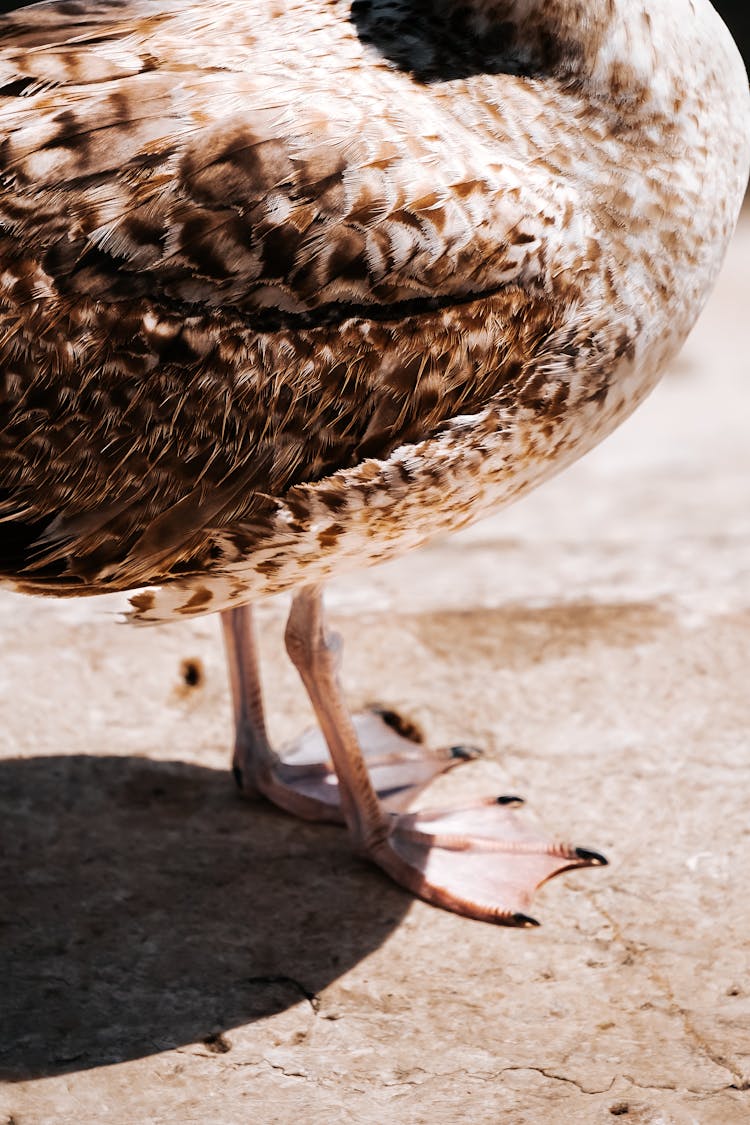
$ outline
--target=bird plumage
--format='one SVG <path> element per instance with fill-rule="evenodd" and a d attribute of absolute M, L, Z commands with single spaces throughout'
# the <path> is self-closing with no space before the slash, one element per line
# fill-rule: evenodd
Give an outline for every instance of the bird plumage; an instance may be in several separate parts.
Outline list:
<path fill-rule="evenodd" d="M 192 7 L 170 0 L 65 0 L 20 11 L 0 23 L 0 574 L 20 591 L 63 594 L 155 587 L 132 598 L 135 617 L 154 620 L 215 609 L 389 556 L 469 521 L 534 485 L 595 444 L 640 401 L 690 329 L 715 276 L 738 211 L 750 159 L 747 82 L 732 42 L 706 0 L 674 3 L 478 0 L 463 6 L 406 0 L 209 0 Z"/>

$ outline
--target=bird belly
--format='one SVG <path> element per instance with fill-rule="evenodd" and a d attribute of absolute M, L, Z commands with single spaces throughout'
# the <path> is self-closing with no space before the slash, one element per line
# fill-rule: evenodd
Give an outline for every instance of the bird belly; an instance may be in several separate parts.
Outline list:
<path fill-rule="evenodd" d="M 657 382 L 664 356 L 655 355 L 642 366 L 622 358 L 605 394 L 597 393 L 552 423 L 549 416 L 526 413 L 494 403 L 475 415 L 453 419 L 440 434 L 417 444 L 401 446 L 386 460 L 371 459 L 314 483 L 294 486 L 279 504 L 271 526 L 261 542 L 255 539 L 246 555 L 237 541 L 226 542 L 227 562 L 216 572 L 141 590 L 131 597 L 129 620 L 138 623 L 162 622 L 224 609 L 303 585 L 322 582 L 347 571 L 384 562 L 470 524 L 517 499 L 588 452 L 632 412 Z"/>

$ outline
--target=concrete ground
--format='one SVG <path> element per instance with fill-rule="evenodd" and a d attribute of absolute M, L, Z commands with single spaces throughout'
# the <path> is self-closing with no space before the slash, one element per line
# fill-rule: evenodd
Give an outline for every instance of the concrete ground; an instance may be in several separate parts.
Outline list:
<path fill-rule="evenodd" d="M 608 853 L 611 867 L 564 876 L 541 890 L 534 905 L 541 929 L 515 932 L 461 919 L 412 900 L 352 854 L 342 829 L 300 824 L 270 808 L 239 801 L 228 774 L 229 704 L 217 621 L 211 618 L 155 630 L 130 630 L 115 621 L 116 601 L 48 602 L 4 594 L 0 599 L 0 787 L 3 869 L 0 1121 L 15 1125 L 240 1123 L 605 1123 L 619 1118 L 637 1125 L 736 1125 L 750 1120 L 749 692 L 750 636 L 750 215 L 737 236 L 719 287 L 680 360 L 647 405 L 599 450 L 516 508 L 394 564 L 341 581 L 329 591 L 332 616 L 346 641 L 345 685 L 355 705 L 377 698 L 418 721 L 433 741 L 483 744 L 488 759 L 442 781 L 435 798 L 452 789 L 524 793 L 531 811 L 559 834 Z M 283 743 L 311 718 L 281 644 L 286 603 L 282 599 L 259 607 L 272 733 Z"/>

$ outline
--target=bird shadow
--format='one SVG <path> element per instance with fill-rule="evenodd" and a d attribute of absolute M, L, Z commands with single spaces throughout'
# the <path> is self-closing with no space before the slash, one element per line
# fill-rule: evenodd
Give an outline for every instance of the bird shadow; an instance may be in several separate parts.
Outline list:
<path fill-rule="evenodd" d="M 135 758 L 76 755 L 0 762 L 0 852 L 4 857 L 0 937 L 0 967 L 5 993 L 0 1014 L 0 1077 L 11 1080 L 65 1073 L 135 1058 L 198 1041 L 223 1051 L 222 1031 L 282 1011 L 316 994 L 382 943 L 409 907 L 409 899 L 349 852 L 342 828 L 298 822 L 263 804 L 249 804 L 235 797 L 225 773 L 192 765 Z"/>

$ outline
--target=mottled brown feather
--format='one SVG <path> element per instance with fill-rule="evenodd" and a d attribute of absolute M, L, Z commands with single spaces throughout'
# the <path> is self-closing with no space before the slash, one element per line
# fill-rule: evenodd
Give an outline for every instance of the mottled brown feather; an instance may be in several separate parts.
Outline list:
<path fill-rule="evenodd" d="M 748 165 L 747 93 L 731 43 L 705 0 L 678 0 L 683 13 L 646 25 L 650 5 L 632 0 L 475 0 L 472 4 L 327 0 L 208 0 L 196 7 L 173 0 L 70 0 L 22 10 L 0 22 L 0 523 L 0 575 L 26 591 L 77 593 L 174 583 L 186 588 L 187 612 L 298 582 L 314 558 L 375 560 L 508 499 L 603 436 L 642 397 L 695 318 L 734 224 Z M 683 19 L 685 53 L 710 31 L 717 51 L 686 79 L 680 59 L 657 58 Z M 215 582 L 215 600 L 190 601 Z"/>

